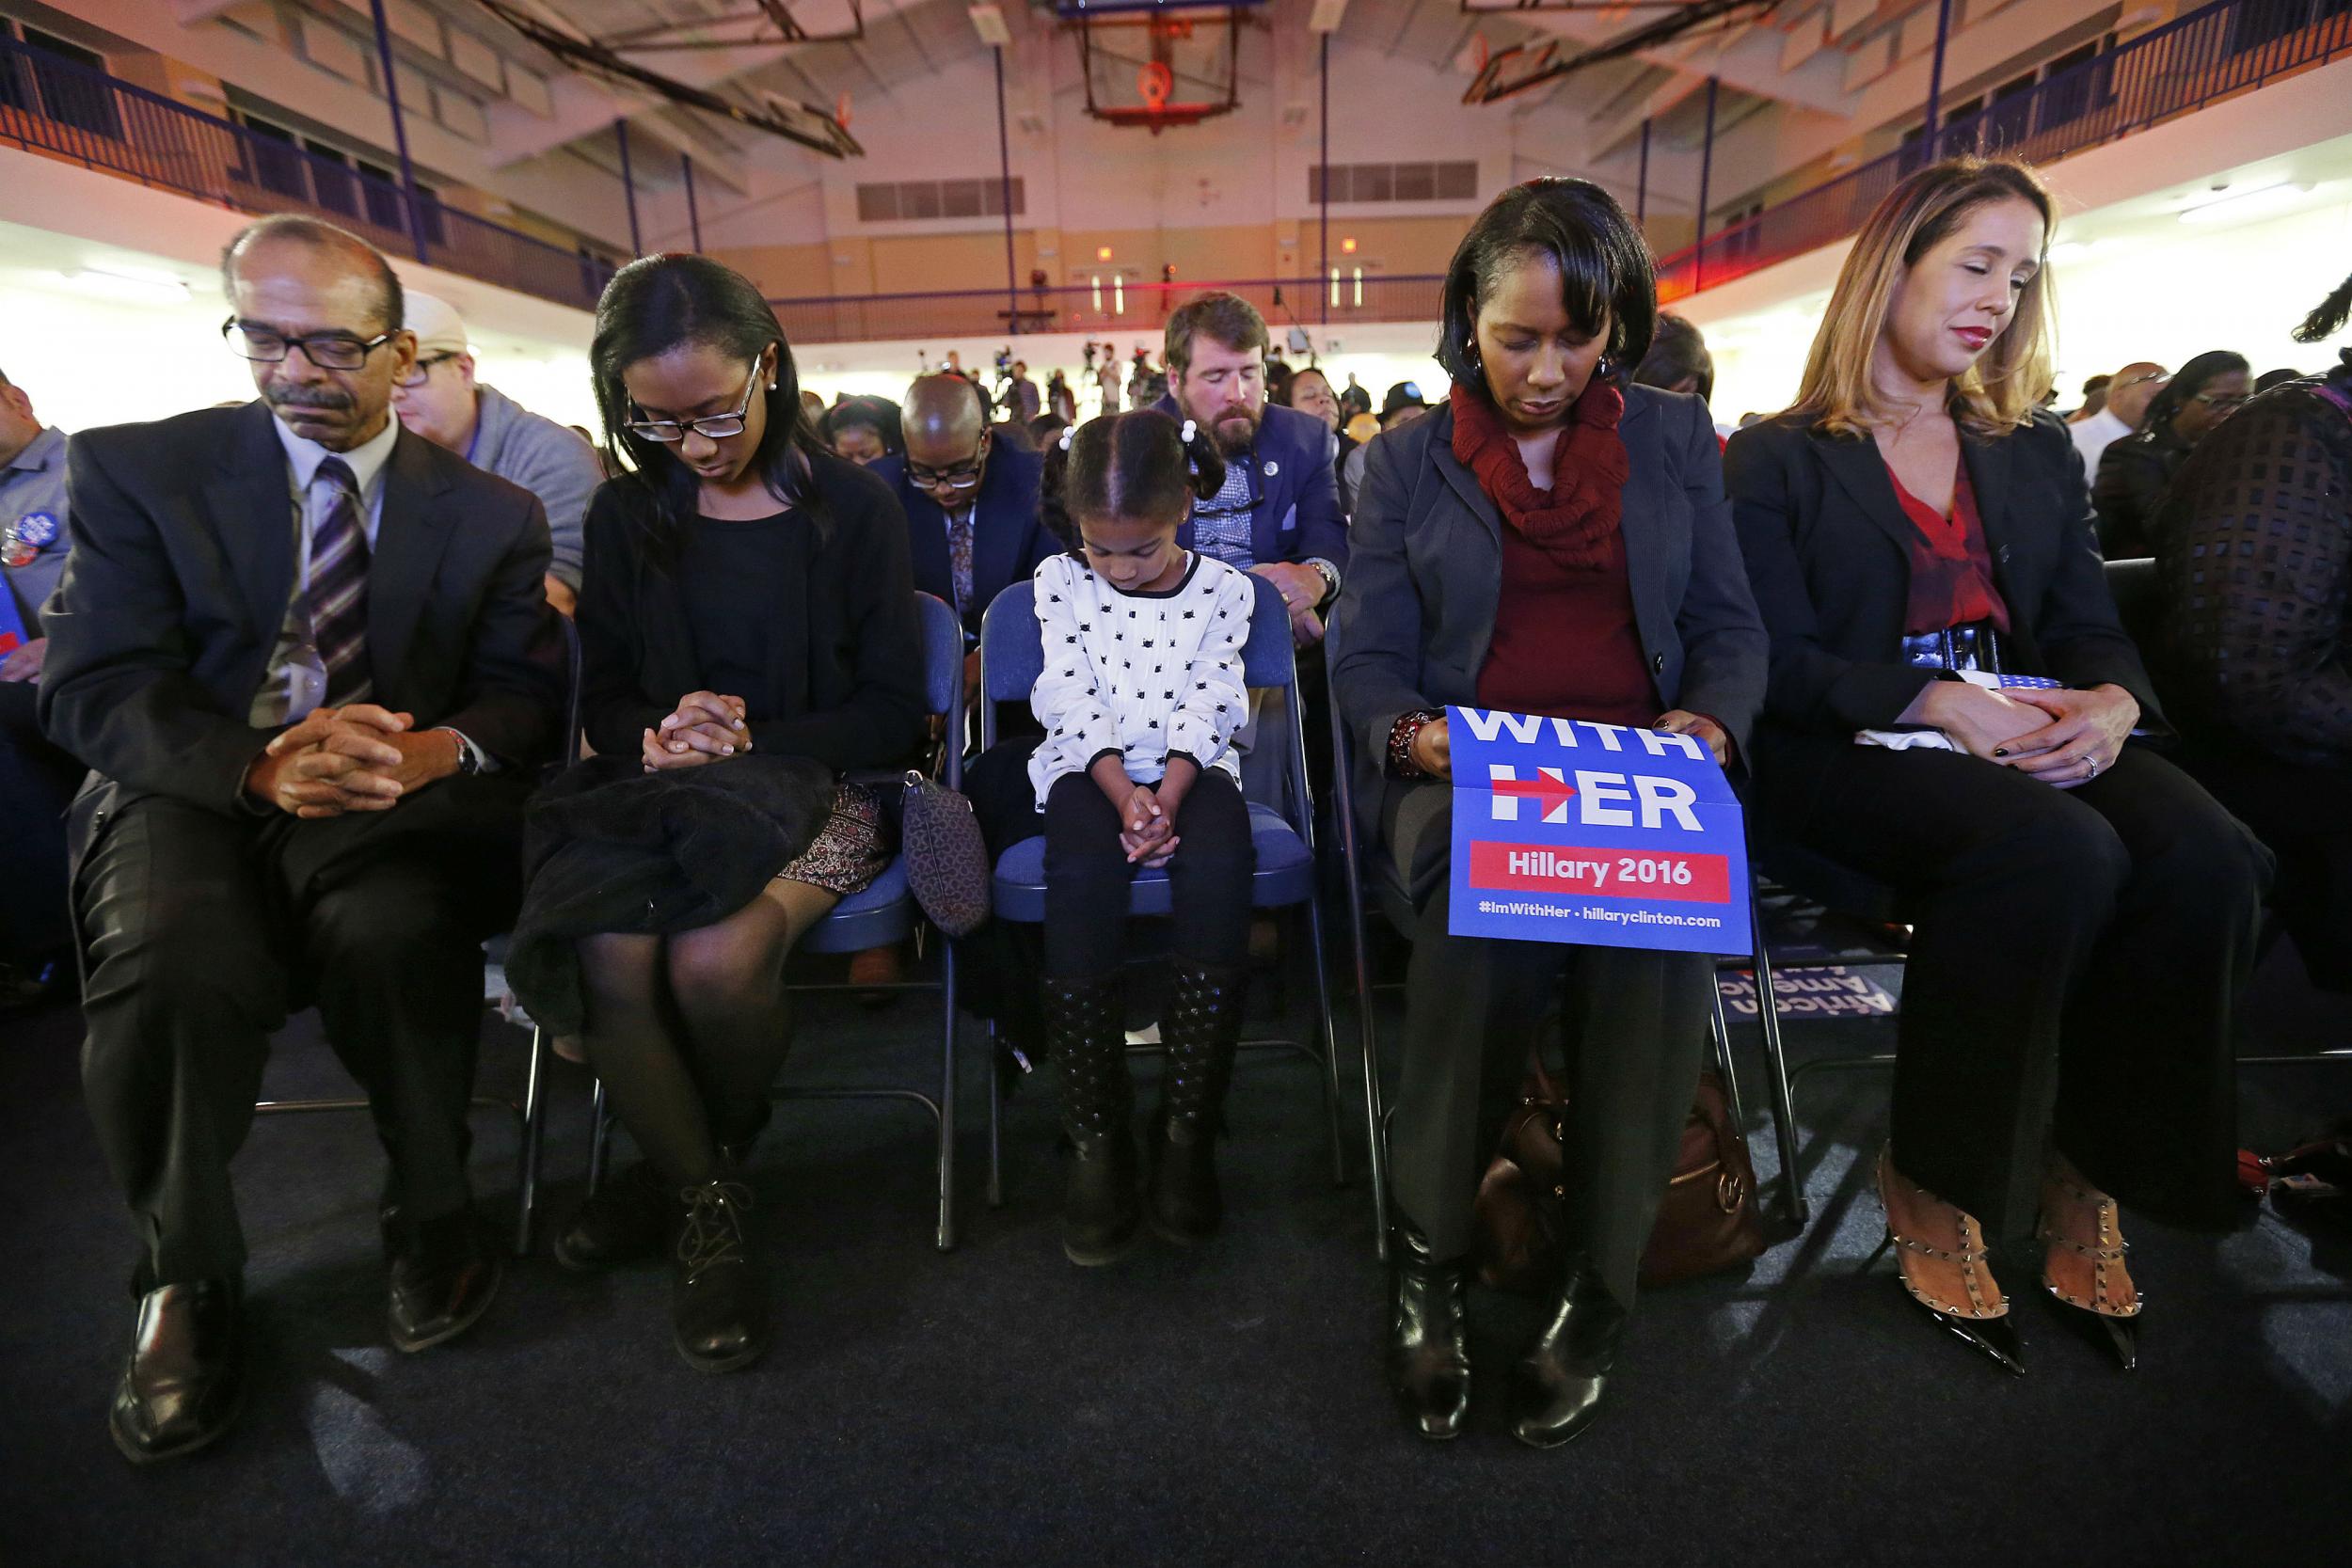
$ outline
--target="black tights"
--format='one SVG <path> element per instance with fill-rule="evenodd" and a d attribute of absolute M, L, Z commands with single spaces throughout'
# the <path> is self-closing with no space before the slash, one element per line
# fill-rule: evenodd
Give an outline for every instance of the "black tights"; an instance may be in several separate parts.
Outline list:
<path fill-rule="evenodd" d="M 1059 980 L 1090 977 L 1113 973 L 1121 956 L 1134 867 L 1120 846 L 1120 816 L 1090 776 L 1073 772 L 1056 781 L 1044 810 L 1046 901 L 1043 942 L 1047 974 Z M 1232 776 L 1213 768 L 1203 772 L 1181 803 L 1177 816 L 1178 849 L 1167 867 L 1172 913 L 1172 950 L 1178 958 L 1211 968 L 1234 968 L 1246 960 L 1255 863 L 1248 812 Z"/>
<path fill-rule="evenodd" d="M 583 1037 L 588 1064 L 606 1086 L 614 1113 L 664 1181 L 675 1186 L 699 1185 L 721 1176 L 720 1144 L 747 1141 L 765 1121 L 769 1091 L 789 1048 L 789 1023 L 783 971 L 787 954 L 836 902 L 836 895 L 806 884 L 777 882 L 744 909 L 715 924 L 674 935 L 606 934 L 583 940 L 581 957 L 587 1007 Z"/>

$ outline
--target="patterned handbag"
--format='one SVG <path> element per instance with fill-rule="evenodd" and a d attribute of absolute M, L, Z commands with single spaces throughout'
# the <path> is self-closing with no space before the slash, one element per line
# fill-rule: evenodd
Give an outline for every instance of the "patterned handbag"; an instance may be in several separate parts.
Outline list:
<path fill-rule="evenodd" d="M 914 769 L 905 774 L 901 814 L 901 841 L 909 888 L 928 918 L 951 937 L 965 937 L 986 921 L 990 912 L 991 863 L 970 799 Z"/>

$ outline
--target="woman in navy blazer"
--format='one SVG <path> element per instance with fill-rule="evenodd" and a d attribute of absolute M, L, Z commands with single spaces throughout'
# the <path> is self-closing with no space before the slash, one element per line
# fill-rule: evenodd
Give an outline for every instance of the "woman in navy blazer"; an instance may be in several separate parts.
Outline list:
<path fill-rule="evenodd" d="M 2095 550 L 2089 494 L 2063 426 L 2035 407 L 2048 383 L 2045 247 L 2054 218 L 2049 195 L 2022 165 L 1966 159 L 1929 166 L 1896 187 L 1868 219 L 1839 277 L 1791 411 L 1732 437 L 1726 462 L 1740 544 L 1772 643 L 1770 696 L 1755 746 L 1759 829 L 1895 886 L 1914 913 L 1889 1141 L 1877 1173 L 1905 1291 L 1938 1321 L 2016 1371 L 2021 1347 L 1986 1244 L 2030 1231 L 2042 1242 L 2043 1289 L 2128 1368 L 2139 1299 L 2127 1272 L 2113 1192 L 2185 1219 L 2227 1213 L 2234 1150 L 2229 1026 L 2253 955 L 2268 853 L 2186 776 L 2131 736 L 2165 730 L 2138 653 L 2122 628 Z"/>
<path fill-rule="evenodd" d="M 1637 230 L 1607 193 L 1582 181 L 1543 180 L 1498 198 L 1460 245 L 1445 284 L 1439 356 L 1454 379 L 1450 405 L 1372 442 L 1353 529 L 1349 574 L 1329 627 L 1331 689 L 1355 739 L 1357 802 L 1388 879 L 1414 907 L 1404 1062 L 1391 1133 L 1396 1275 L 1388 1350 L 1391 1384 L 1409 1425 L 1426 1438 L 1455 1436 L 1469 1407 L 1464 1289 L 1474 1197 L 1499 1119 L 1565 965 L 1575 979 L 1567 1018 L 1575 1038 L 1563 1217 L 1573 1258 L 1564 1285 L 1512 1381 L 1512 1432 L 1524 1443 L 1549 1448 L 1578 1435 L 1597 1414 L 1633 1294 L 1637 1263 L 1674 1163 L 1703 1055 L 1714 960 L 1702 955 L 1458 937 L 1449 931 L 1453 791 L 1443 708 L 1454 703 L 1680 731 L 1704 739 L 1721 761 L 1737 757 L 1762 698 L 1766 640 L 1740 568 L 1708 410 L 1697 399 L 1622 384 L 1649 343 L 1655 309 L 1651 261 Z"/>

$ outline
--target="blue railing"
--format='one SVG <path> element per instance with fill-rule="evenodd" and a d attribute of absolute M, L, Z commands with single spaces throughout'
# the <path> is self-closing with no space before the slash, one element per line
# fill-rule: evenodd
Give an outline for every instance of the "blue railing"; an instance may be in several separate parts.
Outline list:
<path fill-rule="evenodd" d="M 1659 299 L 1669 302 L 1851 236 L 1899 180 L 1937 157 L 1966 153 L 1999 153 L 2035 164 L 2054 161 L 2263 85 L 2271 79 L 2352 53 L 2352 0 L 2217 0 L 2108 52 L 2105 52 L 1850 171 L 1661 260 Z"/>
<path fill-rule="evenodd" d="M 362 235 L 387 252 L 570 306 L 592 309 L 613 266 L 600 255 L 566 248 L 462 212 L 421 191 L 412 218 L 406 191 L 390 179 L 183 104 L 58 55 L 0 37 L 0 145 L 11 145 L 256 214 L 300 211 L 329 219 Z"/>

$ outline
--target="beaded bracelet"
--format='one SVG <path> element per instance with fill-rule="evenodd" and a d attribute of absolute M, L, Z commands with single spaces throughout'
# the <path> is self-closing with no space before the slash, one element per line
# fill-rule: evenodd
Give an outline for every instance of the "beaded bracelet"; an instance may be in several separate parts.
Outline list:
<path fill-rule="evenodd" d="M 1425 725 L 1444 717 L 1442 710 L 1413 710 L 1401 715 L 1392 725 L 1388 743 L 1388 769 L 1392 776 L 1406 778 L 1426 777 L 1428 772 L 1414 759 L 1413 749 L 1417 736 Z"/>

